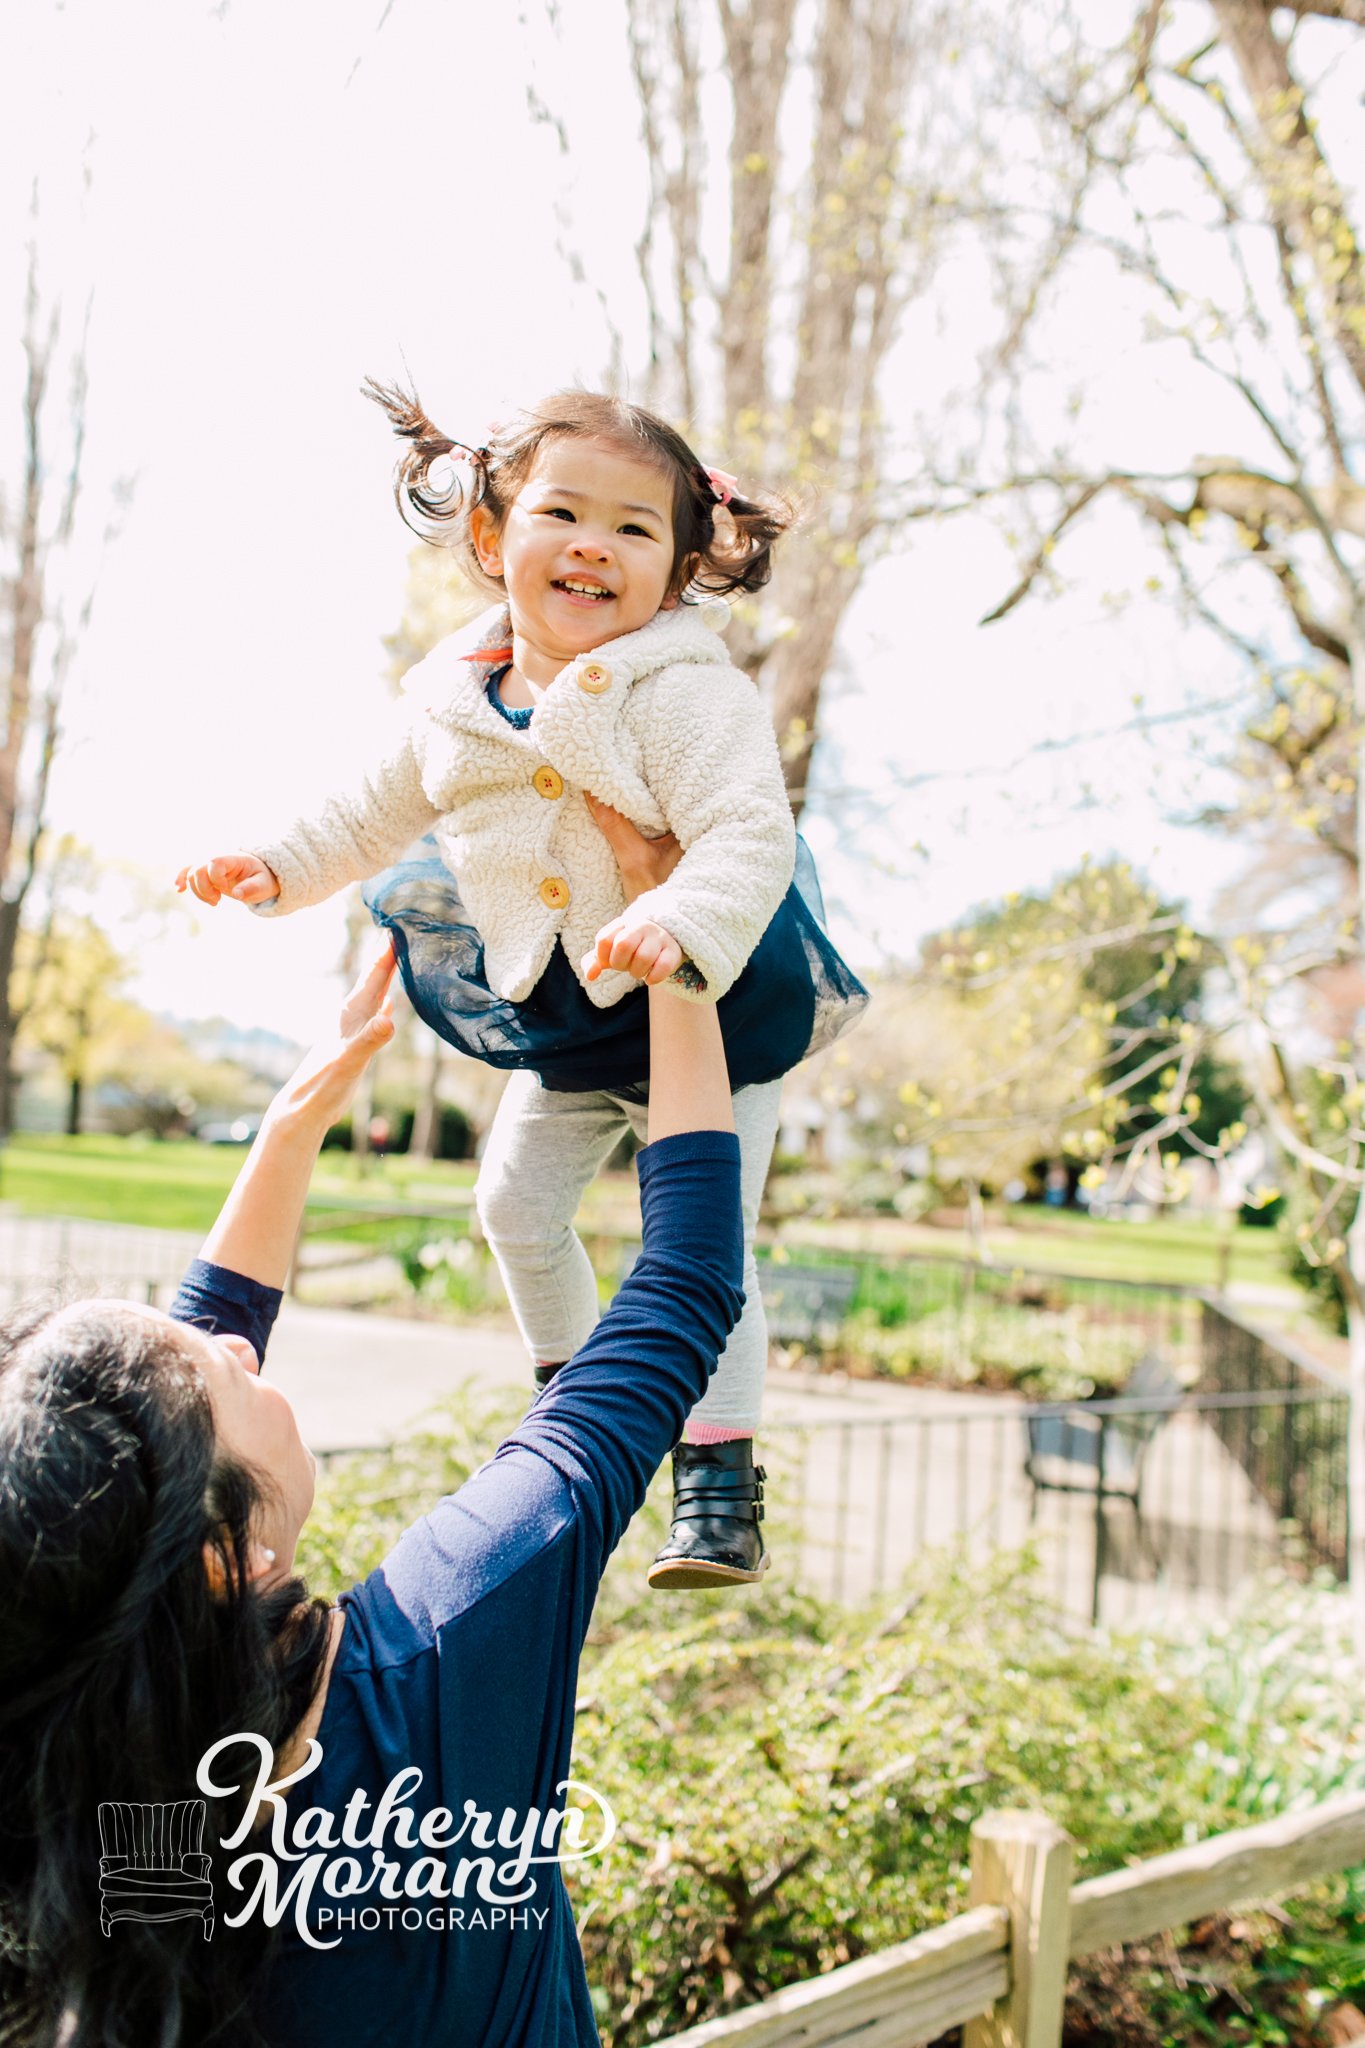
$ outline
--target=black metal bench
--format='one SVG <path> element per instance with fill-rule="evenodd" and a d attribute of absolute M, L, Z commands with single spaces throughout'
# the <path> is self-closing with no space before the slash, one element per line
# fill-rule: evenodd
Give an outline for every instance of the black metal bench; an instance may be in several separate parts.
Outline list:
<path fill-rule="evenodd" d="M 1184 1390 L 1157 1353 L 1149 1353 L 1141 1359 L 1118 1396 L 1092 1396 L 1089 1400 L 1032 1409 L 1025 1417 L 1029 1445 L 1024 1469 L 1032 1488 L 1031 1517 L 1035 1517 L 1041 1492 L 1086 1495 L 1094 1501 L 1096 1518 L 1095 1608 L 1098 1613 L 1099 1582 L 1104 1566 L 1104 1507 L 1108 1501 L 1125 1501 L 1133 1508 L 1138 1543 L 1144 1543 L 1141 1496 L 1145 1466 L 1155 1437 L 1184 1398 Z"/>
<path fill-rule="evenodd" d="M 1094 1396 L 1088 1401 L 1042 1407 L 1027 1414 L 1028 1451 L 1025 1470 L 1034 1492 L 1034 1506 L 1041 1491 L 1080 1493 L 1130 1501 L 1140 1518 L 1142 1478 L 1147 1456 L 1155 1436 L 1183 1399 L 1183 1390 L 1157 1353 L 1143 1357 L 1118 1396 Z M 1131 1409 L 1109 1407 L 1111 1401 L 1135 1402 Z"/>
<path fill-rule="evenodd" d="M 758 1267 L 764 1309 L 770 1340 L 782 1345 L 799 1346 L 804 1353 L 818 1355 L 836 1344 L 859 1279 L 859 1269 L 852 1266 L 805 1266 L 762 1260 Z"/>
<path fill-rule="evenodd" d="M 799 1347 L 806 1355 L 818 1355 L 836 1344 L 859 1279 L 859 1268 L 847 1265 L 807 1266 L 761 1259 L 758 1263 L 762 1298 L 770 1341 L 785 1346 Z M 623 1246 L 617 1268 L 617 1285 L 626 1279 L 640 1253 L 638 1242 Z"/>

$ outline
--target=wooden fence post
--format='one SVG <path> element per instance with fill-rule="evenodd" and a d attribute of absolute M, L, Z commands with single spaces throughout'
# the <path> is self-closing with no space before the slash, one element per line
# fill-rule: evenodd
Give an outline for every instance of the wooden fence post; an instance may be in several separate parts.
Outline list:
<path fill-rule="evenodd" d="M 1073 1845 L 1067 1833 L 1041 1813 L 1006 1810 L 983 1815 L 971 1829 L 971 1906 L 1000 1905 L 1011 1915 L 1010 1990 L 989 2015 L 967 2023 L 963 2048 L 1060 2048 L 1068 1968 Z"/>

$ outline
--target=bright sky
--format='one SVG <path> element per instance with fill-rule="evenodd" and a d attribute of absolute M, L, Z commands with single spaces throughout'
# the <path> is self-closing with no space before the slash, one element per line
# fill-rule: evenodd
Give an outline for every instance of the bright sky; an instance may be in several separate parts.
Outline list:
<path fill-rule="evenodd" d="M 551 69 L 577 149 L 570 174 L 552 134 L 526 116 L 527 37 L 513 9 L 403 0 L 141 0 L 135 18 L 98 0 L 37 1 L 8 15 L 0 77 L 0 336 L 17 335 L 25 203 L 38 175 L 46 281 L 75 323 L 92 288 L 90 501 L 135 472 L 136 492 L 104 575 L 72 688 L 52 804 L 54 822 L 160 878 L 275 821 L 341 774 L 382 691 L 382 635 L 398 623 L 409 540 L 388 493 L 393 447 L 380 416 L 357 395 L 362 375 L 410 373 L 435 417 L 472 436 L 503 407 L 565 380 L 599 381 L 608 350 L 596 292 L 571 284 L 555 251 L 556 212 L 567 210 L 630 352 L 643 354 L 643 307 L 632 260 L 645 180 L 619 0 L 575 0 L 573 27 Z M 1084 853 L 1120 850 L 1166 888 L 1204 901 L 1240 857 L 1223 843 L 1165 822 L 1193 791 L 1184 727 L 1115 739 L 1139 692 L 1152 713 L 1229 690 L 1234 674 L 1219 650 L 1149 603 L 1116 617 L 1104 593 L 1141 584 L 1138 570 L 1114 568 L 1123 527 L 1099 517 L 1069 546 L 1064 564 L 1084 593 L 981 630 L 975 622 L 1012 584 L 1009 552 L 983 521 L 916 530 L 908 551 L 873 572 L 847 628 L 827 714 L 826 795 L 806 820 L 844 950 L 864 964 L 1007 888 L 1040 884 Z M 152 1007 L 311 1034 L 334 1009 L 343 914 L 339 902 L 274 924 L 231 907 L 182 909 L 172 934 L 145 948 L 136 993 Z M 1139 347 L 1121 304 L 1108 294 L 1074 307 L 1077 364 L 1108 363 L 1090 403 L 1126 425 L 1134 454 L 1216 427 L 1174 363 Z M 895 390 L 954 348 L 934 327 L 960 282 L 947 277 L 905 337 Z M 0 475 L 13 474 L 18 349 L 0 347 L 9 422 L 0 427 Z M 877 795 L 888 807 L 875 840 L 844 790 Z"/>

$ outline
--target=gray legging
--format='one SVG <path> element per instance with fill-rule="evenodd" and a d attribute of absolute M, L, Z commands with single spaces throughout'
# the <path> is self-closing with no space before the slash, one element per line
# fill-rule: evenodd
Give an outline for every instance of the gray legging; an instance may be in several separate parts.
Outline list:
<path fill-rule="evenodd" d="M 516 1320 L 533 1359 L 553 1363 L 569 1358 L 585 1341 L 599 1317 L 592 1265 L 572 1226 L 584 1190 L 629 1125 L 644 1140 L 647 1110 L 604 1092 L 564 1092 L 545 1089 L 533 1072 L 512 1072 L 487 1139 L 476 1192 L 481 1223 L 499 1265 Z M 703 1441 L 707 1430 L 755 1431 L 761 1420 L 768 1335 L 752 1248 L 761 1197 L 777 1133 L 781 1081 L 742 1088 L 732 1098 L 741 1155 L 741 1188 L 746 1250 L 743 1282 L 747 1301 L 705 1395 L 691 1414 Z"/>

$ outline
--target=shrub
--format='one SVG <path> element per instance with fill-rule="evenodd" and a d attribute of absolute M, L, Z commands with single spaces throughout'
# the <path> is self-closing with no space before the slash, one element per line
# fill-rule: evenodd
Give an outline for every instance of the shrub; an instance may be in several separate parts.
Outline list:
<path fill-rule="evenodd" d="M 388 1240 L 388 1248 L 399 1263 L 409 1287 L 422 1299 L 454 1311 L 458 1315 L 475 1316 L 505 1305 L 505 1298 L 495 1263 L 486 1247 L 473 1241 L 458 1225 L 420 1218 L 395 1230 Z"/>
<path fill-rule="evenodd" d="M 469 1118 L 458 1106 L 442 1103 L 436 1157 L 442 1160 L 465 1160 L 474 1157 L 475 1135 Z M 390 1121 L 390 1137 L 383 1149 L 387 1156 L 406 1155 L 410 1148 L 416 1113 L 411 1107 L 395 1112 Z M 352 1151 L 354 1143 L 353 1121 L 348 1115 L 333 1125 L 324 1137 L 322 1149 Z"/>
<path fill-rule="evenodd" d="M 1088 1316 L 1082 1304 L 1052 1310 L 991 1304 L 964 1312 L 952 1305 L 913 1321 L 888 1327 L 875 1309 L 856 1309 L 844 1326 L 840 1347 L 850 1358 L 892 1377 L 930 1380 L 953 1387 L 1014 1388 L 1034 1400 L 1074 1399 L 1120 1387 L 1150 1344 L 1150 1330 L 1143 1324 L 1101 1323 Z"/>
<path fill-rule="evenodd" d="M 1174 1642 L 1075 1635 L 1043 1603 L 1028 1554 L 973 1561 L 958 1551 L 926 1553 L 893 1598 L 848 1610 L 802 1595 L 783 1583 L 780 1565 L 797 1550 L 785 1480 L 772 1487 L 771 1543 L 779 1568 L 760 1590 L 667 1603 L 645 1586 L 644 1571 L 668 1523 L 664 1471 L 608 1569 L 581 1672 L 574 1772 L 610 1800 L 620 1827 L 606 1858 L 569 1875 L 605 2041 L 631 2048 L 769 1995 L 774 1990 L 890 1944 L 964 1908 L 970 1823 L 996 1805 L 1039 1806 L 1073 1832 L 1085 1875 L 1365 1782 L 1365 1742 L 1350 1681 L 1344 1601 L 1320 1587 L 1274 1581 L 1225 1622 Z M 334 1591 L 375 1566 L 405 1526 L 481 1464 L 524 1403 L 487 1392 L 452 1400 L 438 1425 L 387 1454 L 352 1460 L 325 1476 L 299 1558 L 318 1591 Z"/>

